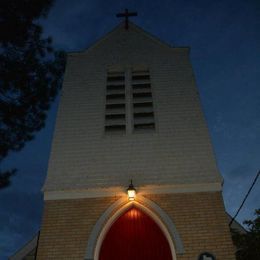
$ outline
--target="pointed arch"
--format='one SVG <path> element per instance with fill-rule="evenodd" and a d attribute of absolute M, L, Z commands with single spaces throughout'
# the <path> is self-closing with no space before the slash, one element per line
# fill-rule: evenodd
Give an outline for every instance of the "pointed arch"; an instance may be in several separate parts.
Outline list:
<path fill-rule="evenodd" d="M 139 195 L 135 201 L 130 202 L 124 197 L 120 199 L 111 205 L 103 214 L 98 220 L 93 228 L 88 241 L 86 253 L 85 260 L 98 260 L 99 252 L 103 241 L 108 231 L 113 224 L 118 218 L 120 216 L 129 209 L 134 206 L 141 209 L 143 211 L 157 224 L 165 236 L 169 244 L 171 251 L 172 256 L 174 260 L 176 259 L 176 253 L 183 254 L 184 252 L 183 244 L 177 231 L 174 224 L 167 214 L 156 204 L 150 200 L 144 197 Z"/>
<path fill-rule="evenodd" d="M 152 218 L 141 209 L 135 205 L 133 205 L 115 220 L 105 235 L 100 248 L 98 251 L 98 260 L 117 259 L 127 259 L 136 260 L 140 259 L 159 260 L 157 259 L 169 260 L 173 260 L 171 249 L 168 241 L 162 230 Z"/>

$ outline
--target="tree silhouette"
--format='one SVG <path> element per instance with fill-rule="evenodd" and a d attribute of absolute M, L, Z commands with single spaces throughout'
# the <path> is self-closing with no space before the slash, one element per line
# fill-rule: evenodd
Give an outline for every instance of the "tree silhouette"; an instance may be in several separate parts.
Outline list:
<path fill-rule="evenodd" d="M 32 140 L 36 132 L 40 130 L 44 126 L 46 115 L 51 103 L 55 98 L 60 88 L 64 69 L 65 57 L 64 53 L 53 49 L 52 44 L 52 40 L 50 37 L 44 38 L 42 26 L 39 23 L 39 19 L 46 18 L 48 12 L 53 4 L 53 0 L 2 0 L 0 4 L 0 163 L 8 155 L 10 151 L 18 151 L 22 149 L 27 141 Z M 4 171 L 0 170 L 0 188 L 7 187 L 10 183 L 10 177 L 15 174 L 15 169 Z"/>
<path fill-rule="evenodd" d="M 242 234 L 237 231 L 233 229 L 232 232 L 232 237 L 235 245 L 237 249 L 236 256 L 237 260 L 253 260 L 260 259 L 260 209 L 256 209 L 255 212 L 256 218 L 253 220 L 247 220 L 243 222 L 243 223 L 247 225 L 247 232 L 244 234 Z"/>

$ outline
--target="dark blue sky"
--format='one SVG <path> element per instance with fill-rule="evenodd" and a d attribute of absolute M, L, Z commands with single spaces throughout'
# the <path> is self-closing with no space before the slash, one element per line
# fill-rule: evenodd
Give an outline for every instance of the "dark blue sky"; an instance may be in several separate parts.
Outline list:
<path fill-rule="evenodd" d="M 119 21 L 114 15 L 126 7 L 133 11 L 138 11 L 138 17 L 131 19 L 135 23 L 162 40 L 174 46 L 191 46 L 191 60 L 194 68 L 202 104 L 212 139 L 219 169 L 225 180 L 223 196 L 227 211 L 233 215 L 239 206 L 253 179 L 260 166 L 260 0 L 252 0 L 190 0 L 118 1 L 58 0 L 50 12 L 47 20 L 42 21 L 46 35 L 52 35 L 56 47 L 69 51 L 85 49 L 117 25 Z M 19 170 L 10 188 L 0 191 L 0 259 L 6 259 L 37 232 L 40 226 L 43 205 L 41 190 L 47 171 L 47 167 L 58 102 L 58 98 L 50 111 L 46 126 L 21 152 L 11 154 L 3 163 L 2 168 L 10 168 L 17 167 Z M 254 209 L 260 206 L 260 181 L 259 179 L 238 217 L 239 222 L 247 218 L 252 218 Z"/>

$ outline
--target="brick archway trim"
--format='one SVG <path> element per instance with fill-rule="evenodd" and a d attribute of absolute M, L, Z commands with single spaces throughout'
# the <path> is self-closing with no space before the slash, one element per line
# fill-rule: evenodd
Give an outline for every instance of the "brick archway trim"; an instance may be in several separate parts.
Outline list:
<path fill-rule="evenodd" d="M 178 232 L 174 224 L 167 214 L 154 202 L 142 196 L 138 195 L 138 197 L 134 202 L 129 202 L 126 197 L 122 197 L 111 205 L 103 214 L 98 220 L 92 230 L 90 236 L 88 240 L 87 248 L 84 260 L 98 260 L 98 256 L 101 245 L 105 235 L 109 229 L 116 219 L 133 205 L 133 204 L 141 209 L 155 221 L 159 226 L 165 235 L 170 245 L 171 250 L 173 259 L 176 259 L 176 254 L 184 254 L 184 249 L 183 244 Z"/>

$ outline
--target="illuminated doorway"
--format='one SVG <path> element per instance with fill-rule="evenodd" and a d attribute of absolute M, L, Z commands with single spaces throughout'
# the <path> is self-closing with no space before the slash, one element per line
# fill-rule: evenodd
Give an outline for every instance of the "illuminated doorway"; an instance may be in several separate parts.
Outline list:
<path fill-rule="evenodd" d="M 105 236 L 100 249 L 99 256 L 99 260 L 156 260 L 160 259 L 167 260 L 172 260 L 171 250 L 167 239 L 161 229 L 153 219 L 140 209 L 135 207 L 131 207 L 118 218 L 112 225 Z"/>

